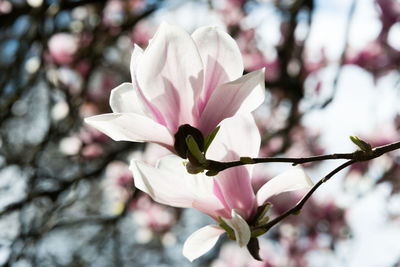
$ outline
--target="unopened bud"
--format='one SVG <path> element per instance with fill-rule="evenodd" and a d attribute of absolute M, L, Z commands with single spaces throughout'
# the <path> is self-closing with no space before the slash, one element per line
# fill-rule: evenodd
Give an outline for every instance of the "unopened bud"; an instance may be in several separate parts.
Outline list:
<path fill-rule="evenodd" d="M 201 132 L 197 129 L 193 127 L 188 124 L 185 124 L 180 126 L 174 136 L 175 137 L 174 148 L 177 154 L 182 158 L 186 159 L 187 157 L 188 147 L 186 142 L 186 138 L 190 135 L 192 136 L 200 151 L 204 151 L 204 138 Z"/>
<path fill-rule="evenodd" d="M 201 172 L 205 169 L 200 166 L 196 166 L 194 165 L 190 162 L 188 162 L 185 167 L 186 167 L 186 168 L 188 172 L 188 173 L 192 174 L 196 174 Z"/>

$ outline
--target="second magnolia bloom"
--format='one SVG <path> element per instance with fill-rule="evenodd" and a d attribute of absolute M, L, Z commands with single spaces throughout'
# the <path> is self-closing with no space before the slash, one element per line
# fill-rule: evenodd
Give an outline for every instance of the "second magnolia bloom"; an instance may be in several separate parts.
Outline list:
<path fill-rule="evenodd" d="M 159 160 L 156 168 L 134 160 L 131 164 L 131 170 L 133 171 L 135 186 L 139 189 L 149 194 L 155 201 L 167 205 L 184 208 L 195 208 L 210 216 L 220 223 L 221 218 L 234 233 L 227 233 L 236 240 L 240 247 L 247 246 L 251 236 L 251 223 L 255 221 L 258 207 L 262 206 L 273 196 L 284 192 L 308 188 L 312 186 L 312 182 L 300 168 L 294 168 L 277 176 L 266 183 L 254 194 L 251 182 L 253 165 L 239 166 L 222 171 L 214 177 L 208 177 L 202 173 L 195 175 L 188 174 L 182 163 L 182 158 L 172 155 Z M 248 114 L 244 116 L 239 115 L 225 120 L 221 123 L 221 128 L 207 153 L 208 157 L 215 160 L 226 161 L 237 159 L 240 155 L 257 156 L 260 145 L 260 135 L 253 118 Z M 207 225 L 194 233 L 187 239 L 182 253 L 191 261 L 205 253 L 213 247 L 220 235 L 227 230 L 219 225 Z"/>
<path fill-rule="evenodd" d="M 200 130 L 203 136 L 207 136 L 223 120 L 239 113 L 248 113 L 256 109 L 264 100 L 265 95 L 264 80 L 264 69 L 255 71 L 243 76 L 243 62 L 238 46 L 228 34 L 215 27 L 204 27 L 197 29 L 191 36 L 179 27 L 163 23 L 144 52 L 140 47 L 135 46 L 131 59 L 131 73 L 132 83 L 125 83 L 112 90 L 110 103 L 113 113 L 104 114 L 88 118 L 85 121 L 117 141 L 152 142 L 160 144 L 174 152 L 174 135 L 181 125 L 188 124 Z"/>

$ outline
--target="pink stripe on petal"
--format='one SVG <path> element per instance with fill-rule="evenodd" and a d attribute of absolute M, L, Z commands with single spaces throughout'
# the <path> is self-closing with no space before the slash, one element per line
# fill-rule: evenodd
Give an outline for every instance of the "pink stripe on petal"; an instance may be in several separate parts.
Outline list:
<path fill-rule="evenodd" d="M 130 63 L 130 67 L 132 83 L 138 95 L 141 99 L 143 103 L 147 106 L 147 111 L 150 111 L 153 115 L 157 122 L 165 126 L 167 126 L 167 124 L 163 116 L 159 110 L 153 105 L 152 105 L 149 101 L 144 95 L 141 89 L 137 80 L 136 73 L 137 68 L 138 64 L 142 59 L 143 51 L 139 46 L 135 45 L 132 54 Z M 131 105 L 135 105 L 132 102 Z"/>
<path fill-rule="evenodd" d="M 248 168 L 244 166 L 237 166 L 239 167 L 230 168 L 219 173 L 215 178 L 218 184 L 222 194 L 224 200 L 231 210 L 235 209 L 246 219 L 250 218 L 250 216 L 254 213 L 255 209 L 255 197 L 251 183 Z"/>
<path fill-rule="evenodd" d="M 230 35 L 216 27 L 200 27 L 191 35 L 196 44 L 203 62 L 204 68 L 204 86 L 199 103 L 198 109 L 200 114 L 202 113 L 207 102 L 215 88 L 224 83 L 235 80 L 241 76 L 243 72 L 243 63 L 240 51 L 236 43 Z"/>
<path fill-rule="evenodd" d="M 226 202 L 224 198 L 224 196 L 220 187 L 216 180 L 214 178 L 214 185 L 213 189 L 214 195 L 218 198 L 220 202 L 225 208 L 228 213 L 228 217 L 225 218 L 227 218 L 231 217 L 230 216 L 231 209 L 227 203 Z"/>
<path fill-rule="evenodd" d="M 197 48 L 192 38 L 181 28 L 163 23 L 149 44 L 137 66 L 136 75 L 139 85 L 145 98 L 155 107 L 161 112 L 170 131 L 174 134 L 180 125 L 187 123 L 192 125 L 196 122 L 197 111 L 193 105 L 199 96 L 203 86 L 203 65 Z"/>
<path fill-rule="evenodd" d="M 198 198 L 192 202 L 192 207 L 206 214 L 211 217 L 215 220 L 217 221 L 219 216 L 225 218 L 230 218 L 230 211 L 225 208 L 221 203 L 219 199 L 215 196 L 210 196 L 206 198 Z"/>
<path fill-rule="evenodd" d="M 255 90 L 264 91 L 264 70 L 259 70 L 250 73 L 232 82 L 221 85 L 217 88 L 214 91 L 206 105 L 204 111 L 201 115 L 199 124 L 199 128 L 204 135 L 208 135 L 222 120 L 233 116 L 241 109 L 249 112 L 256 109 L 264 100 L 264 98 L 255 98 L 253 91 Z M 247 105 L 244 108 L 243 104 Z"/>

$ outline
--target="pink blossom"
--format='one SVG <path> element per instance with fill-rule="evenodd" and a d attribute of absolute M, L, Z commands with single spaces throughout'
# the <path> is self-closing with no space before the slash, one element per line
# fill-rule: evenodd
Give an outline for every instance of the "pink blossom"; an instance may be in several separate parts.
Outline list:
<path fill-rule="evenodd" d="M 137 198 L 135 202 L 131 204 L 130 209 L 134 210 L 133 216 L 135 221 L 140 227 L 144 227 L 157 232 L 165 232 L 175 223 L 176 219 L 176 215 L 173 208 L 166 207 L 154 202 L 146 195 L 143 195 Z"/>
<path fill-rule="evenodd" d="M 157 202 L 175 207 L 188 208 L 192 207 L 208 215 L 217 221 L 221 218 L 234 232 L 234 237 L 240 247 L 246 246 L 250 240 L 251 232 L 249 224 L 254 218 L 258 207 L 262 206 L 273 196 L 281 193 L 310 187 L 312 183 L 306 174 L 300 168 L 294 168 L 273 178 L 254 193 L 251 183 L 253 166 L 242 166 L 231 168 L 221 172 L 215 177 L 209 177 L 201 173 L 194 175 L 188 174 L 182 163 L 182 159 L 174 155 L 170 155 L 159 160 L 156 168 L 137 161 L 133 160 L 130 167 L 135 178 L 135 186 L 148 194 Z M 261 140 L 259 132 L 253 118 L 249 114 L 245 115 L 239 115 L 225 120 L 221 123 L 221 127 L 215 139 L 207 152 L 207 157 L 217 160 L 227 161 L 237 159 L 238 155 L 257 156 Z M 193 233 L 186 241 L 182 253 L 191 261 L 209 251 L 225 231 L 220 225 L 208 225 Z"/>
<path fill-rule="evenodd" d="M 380 12 L 381 10 L 380 18 L 382 22 L 382 33 L 380 34 L 387 34 L 387 33 L 393 24 L 394 24 L 398 21 L 400 21 L 400 4 L 398 1 L 394 0 L 376 0 L 376 4 L 379 6 Z"/>
<path fill-rule="evenodd" d="M 132 39 L 136 45 L 141 46 L 147 46 L 148 43 L 152 36 L 155 32 L 156 31 L 156 27 L 148 21 L 147 20 L 143 20 L 138 22 L 135 26 L 132 31 Z"/>
<path fill-rule="evenodd" d="M 59 64 L 69 64 L 73 62 L 76 53 L 78 49 L 78 43 L 77 38 L 70 34 L 66 33 L 57 33 L 52 36 L 48 42 L 48 46 L 50 54 L 54 61 Z"/>
<path fill-rule="evenodd" d="M 191 36 L 181 28 L 163 23 L 158 30 L 145 51 L 135 45 L 131 59 L 131 69 L 132 83 L 124 83 L 111 91 L 110 102 L 113 113 L 104 114 L 88 118 L 84 120 L 117 141 L 121 140 L 139 142 L 155 142 L 174 152 L 174 136 L 180 126 L 187 124 L 200 130 L 203 136 L 207 136 L 223 119 L 228 118 L 238 113 L 249 113 L 258 107 L 264 100 L 264 69 L 255 71 L 243 76 L 243 63 L 239 49 L 233 39 L 226 33 L 214 27 L 204 27 L 197 29 Z"/>

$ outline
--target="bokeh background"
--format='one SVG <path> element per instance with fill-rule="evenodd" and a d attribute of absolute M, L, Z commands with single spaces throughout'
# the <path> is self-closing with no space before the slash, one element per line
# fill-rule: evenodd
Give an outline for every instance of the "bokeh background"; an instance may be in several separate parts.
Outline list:
<path fill-rule="evenodd" d="M 181 254 L 183 242 L 191 233 L 210 222 L 208 217 L 193 210 L 181 210 L 159 205 L 134 188 L 132 176 L 128 169 L 129 160 L 135 157 L 154 165 L 157 157 L 167 153 L 158 146 L 114 141 L 82 122 L 84 117 L 111 111 L 108 102 L 111 89 L 123 82 L 130 81 L 129 62 L 134 43 L 144 48 L 162 21 L 179 25 L 190 32 L 202 25 L 216 25 L 226 30 L 237 42 L 242 52 L 246 72 L 265 67 L 266 101 L 255 113 L 263 141 L 260 156 L 280 156 L 303 157 L 325 153 L 352 152 L 357 148 L 349 141 L 349 135 L 356 135 L 376 146 L 400 140 L 400 0 L 197 0 L 126 0 L 0 0 L 0 266 L 211 266 L 215 267 L 274 266 L 331 266 L 400 267 L 400 153 L 395 151 L 370 162 L 357 164 L 337 175 L 316 192 L 299 215 L 287 219 L 269 231 L 261 240 L 261 252 L 264 262 L 253 261 L 245 248 L 240 250 L 232 240 L 222 239 L 213 250 L 191 264 Z M 286 164 L 258 164 L 254 188 L 286 168 Z M 304 165 L 312 180 L 317 181 L 342 161 L 331 161 Z M 271 217 L 286 210 L 299 196 L 284 196 L 272 210 Z"/>

